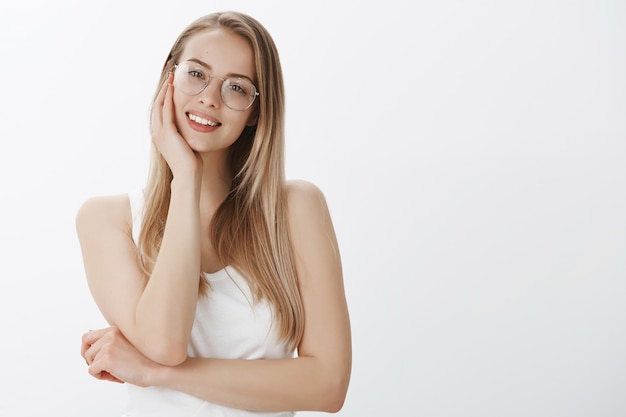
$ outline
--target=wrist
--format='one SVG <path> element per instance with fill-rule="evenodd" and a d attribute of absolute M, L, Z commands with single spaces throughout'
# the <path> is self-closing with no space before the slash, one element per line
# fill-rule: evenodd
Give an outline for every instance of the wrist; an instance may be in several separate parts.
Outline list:
<path fill-rule="evenodd" d="M 146 386 L 161 387 L 166 387 L 167 381 L 170 380 L 172 371 L 174 367 L 165 365 L 159 364 L 155 362 L 148 372 L 144 374 Z"/>
<path fill-rule="evenodd" d="M 197 172 L 193 170 L 190 170 L 183 173 L 178 173 L 174 175 L 171 181 L 170 186 L 172 192 L 180 193 L 191 192 L 195 195 L 199 191 L 201 182 L 202 176 L 201 172 Z"/>
<path fill-rule="evenodd" d="M 188 181 L 192 183 L 196 182 L 202 178 L 203 168 L 203 163 L 201 158 L 197 156 L 191 161 L 186 161 L 177 165 L 176 167 L 170 166 L 173 178 L 172 182 L 173 181 L 182 181 L 186 182 Z"/>

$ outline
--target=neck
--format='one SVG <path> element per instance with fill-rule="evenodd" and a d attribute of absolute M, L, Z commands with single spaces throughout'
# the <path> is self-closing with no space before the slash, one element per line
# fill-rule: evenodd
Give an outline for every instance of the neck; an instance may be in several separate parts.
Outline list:
<path fill-rule="evenodd" d="M 200 205 L 201 213 L 211 215 L 224 200 L 230 190 L 232 180 L 232 176 L 228 161 L 228 150 L 221 152 L 214 152 L 202 154 L 203 164 L 203 169 L 200 196 Z"/>

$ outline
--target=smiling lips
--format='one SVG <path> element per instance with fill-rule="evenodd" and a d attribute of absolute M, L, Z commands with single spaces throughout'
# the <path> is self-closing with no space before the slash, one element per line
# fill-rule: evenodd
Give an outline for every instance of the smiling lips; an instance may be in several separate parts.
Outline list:
<path fill-rule="evenodd" d="M 201 125 L 206 126 L 216 127 L 222 124 L 220 124 L 220 123 L 206 119 L 196 115 L 188 113 L 187 116 L 190 120 Z"/>

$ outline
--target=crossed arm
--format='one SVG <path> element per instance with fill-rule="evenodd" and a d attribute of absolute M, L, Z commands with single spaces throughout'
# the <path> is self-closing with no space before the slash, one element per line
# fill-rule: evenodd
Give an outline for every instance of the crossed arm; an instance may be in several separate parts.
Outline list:
<path fill-rule="evenodd" d="M 296 358 L 271 360 L 247 360 L 200 358 L 187 358 L 185 354 L 197 299 L 199 269 L 197 225 L 193 219 L 198 219 L 196 194 L 184 188 L 174 188 L 162 247 L 154 272 L 147 284 L 141 275 L 136 247 L 132 240 L 128 200 L 123 196 L 100 198 L 88 201 L 79 211 L 77 225 L 89 285 L 95 300 L 111 327 L 86 333 L 82 339 L 81 353 L 89 365 L 89 372 L 96 378 L 145 386 L 160 386 L 184 392 L 209 401 L 231 407 L 259 411 L 303 410 L 338 411 L 343 405 L 351 373 L 351 343 L 349 318 L 342 277 L 341 262 L 334 230 L 323 194 L 313 185 L 302 181 L 288 184 L 288 200 L 289 220 L 305 313 L 305 331 Z"/>

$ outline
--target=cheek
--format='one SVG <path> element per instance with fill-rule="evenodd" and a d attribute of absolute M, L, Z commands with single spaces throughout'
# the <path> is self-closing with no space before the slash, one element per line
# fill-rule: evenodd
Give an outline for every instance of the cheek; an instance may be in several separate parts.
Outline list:
<path fill-rule="evenodd" d="M 173 107 L 175 110 L 182 109 L 189 99 L 189 96 L 186 95 L 181 92 L 174 90 L 173 94 L 172 95 L 172 103 Z"/>
<path fill-rule="evenodd" d="M 227 118 L 223 117 L 222 121 L 227 123 L 235 130 L 241 132 L 247 126 L 250 119 L 250 112 L 235 112 L 229 109 L 228 113 L 230 113 Z"/>
<path fill-rule="evenodd" d="M 172 104 L 171 108 L 172 112 L 172 117 L 175 123 L 183 122 L 185 117 L 184 110 L 189 97 L 183 94 L 178 94 L 174 93 L 172 100 Z"/>
<path fill-rule="evenodd" d="M 258 110 L 255 104 L 247 113 L 246 120 L 246 125 L 249 126 L 253 126 L 257 124 L 258 122 Z"/>

